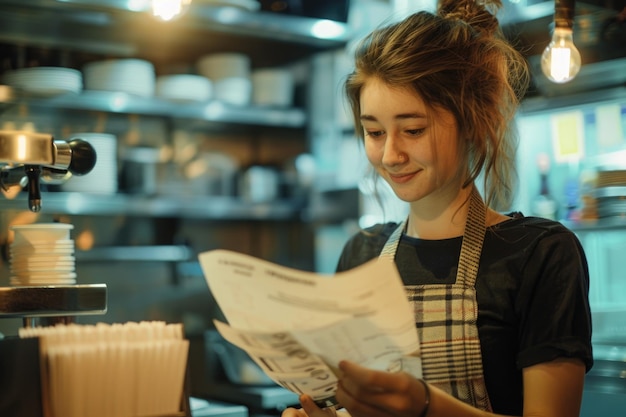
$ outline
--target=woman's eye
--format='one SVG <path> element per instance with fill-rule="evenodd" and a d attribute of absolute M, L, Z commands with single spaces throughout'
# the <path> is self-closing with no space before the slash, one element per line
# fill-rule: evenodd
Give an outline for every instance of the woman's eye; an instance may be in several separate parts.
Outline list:
<path fill-rule="evenodd" d="M 426 129 L 424 128 L 419 128 L 417 129 L 408 129 L 407 128 L 406 133 L 412 136 L 418 136 L 423 134 Z"/>
<path fill-rule="evenodd" d="M 368 136 L 375 138 L 381 137 L 386 132 L 383 130 L 377 130 L 373 131 L 365 131 L 365 135 Z"/>

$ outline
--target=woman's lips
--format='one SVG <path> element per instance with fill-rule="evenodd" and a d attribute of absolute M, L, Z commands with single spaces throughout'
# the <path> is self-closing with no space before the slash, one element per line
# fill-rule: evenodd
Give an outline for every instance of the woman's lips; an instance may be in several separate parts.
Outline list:
<path fill-rule="evenodd" d="M 401 174 L 389 174 L 389 178 L 395 183 L 401 184 L 409 181 L 418 173 L 416 172 L 411 172 L 413 173 Z"/>

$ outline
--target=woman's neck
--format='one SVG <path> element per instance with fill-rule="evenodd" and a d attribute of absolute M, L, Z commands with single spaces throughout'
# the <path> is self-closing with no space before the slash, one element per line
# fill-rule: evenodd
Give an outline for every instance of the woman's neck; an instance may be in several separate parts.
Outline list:
<path fill-rule="evenodd" d="M 408 236 L 432 240 L 450 238 L 462 236 L 464 231 L 469 209 L 470 196 L 473 189 L 471 186 L 459 191 L 456 195 L 447 198 L 431 195 L 417 202 L 411 203 L 406 232 Z"/>
<path fill-rule="evenodd" d="M 452 238 L 463 236 L 469 211 L 470 195 L 473 187 L 469 187 L 462 190 L 456 197 L 449 200 L 449 203 L 445 204 L 437 203 L 437 199 L 433 202 L 426 199 L 411 204 L 406 231 L 407 235 L 412 237 L 433 240 Z M 487 227 L 493 226 L 497 224 L 511 219 L 512 218 L 487 207 L 485 222 Z"/>

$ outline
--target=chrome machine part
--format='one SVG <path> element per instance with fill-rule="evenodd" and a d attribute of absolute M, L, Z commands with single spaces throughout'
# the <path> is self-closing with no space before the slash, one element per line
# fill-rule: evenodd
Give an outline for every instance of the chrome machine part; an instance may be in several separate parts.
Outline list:
<path fill-rule="evenodd" d="M 0 131 L 0 163 L 7 163 L 0 167 L 0 186 L 5 189 L 14 185 L 25 185 L 25 179 L 28 185 L 28 208 L 35 213 L 41 210 L 40 178 L 63 178 L 68 172 L 74 175 L 85 175 L 92 170 L 96 162 L 96 153 L 92 146 L 86 141 L 79 139 L 75 139 L 70 142 L 55 140 L 51 135 L 24 131 Z"/>

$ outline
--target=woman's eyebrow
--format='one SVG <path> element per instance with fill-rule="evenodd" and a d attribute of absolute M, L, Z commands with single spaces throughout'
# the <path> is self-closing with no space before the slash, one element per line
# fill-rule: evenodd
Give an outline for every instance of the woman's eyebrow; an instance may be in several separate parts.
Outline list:
<path fill-rule="evenodd" d="M 403 119 L 417 119 L 424 118 L 424 120 L 427 116 L 425 114 L 421 113 L 403 113 L 394 116 L 394 119 L 402 120 Z M 377 118 L 375 116 L 366 114 L 362 114 L 360 117 L 361 120 L 366 121 L 377 121 Z"/>

